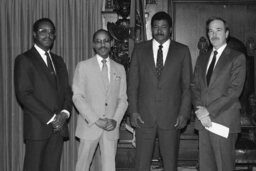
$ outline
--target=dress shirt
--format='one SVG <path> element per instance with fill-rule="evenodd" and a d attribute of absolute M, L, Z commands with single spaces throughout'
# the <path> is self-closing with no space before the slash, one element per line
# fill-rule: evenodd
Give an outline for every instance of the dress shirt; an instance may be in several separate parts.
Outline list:
<path fill-rule="evenodd" d="M 165 43 L 162 44 L 163 48 L 162 47 L 163 55 L 163 66 L 164 66 L 167 56 L 167 55 L 171 41 L 169 38 Z M 153 39 L 152 43 L 153 49 L 153 51 L 155 66 L 157 62 L 157 55 L 160 43 L 159 43 L 154 39 Z"/>
<path fill-rule="evenodd" d="M 218 53 L 216 56 L 216 59 L 214 67 L 214 69 L 222 53 L 227 45 L 228 44 L 225 44 L 218 49 L 213 48 L 213 50 L 212 51 L 208 62 L 206 74 L 207 74 L 210 64 L 213 58 L 214 52 L 215 51 L 219 52 Z"/>
<path fill-rule="evenodd" d="M 48 66 L 47 60 L 47 56 L 45 54 L 46 51 L 45 51 L 39 47 L 35 44 L 34 46 L 40 55 L 47 66 Z M 50 52 L 50 50 L 48 50 L 47 53 L 49 54 L 51 62 L 52 62 L 52 64 L 55 74 L 56 72 L 55 67 L 53 62 L 52 59 Z"/>
<path fill-rule="evenodd" d="M 37 50 L 40 55 L 47 66 L 48 66 L 47 62 L 47 58 L 45 54 L 45 51 L 35 44 L 34 45 L 35 49 Z M 56 116 L 56 114 L 54 114 L 52 118 L 46 123 L 47 125 L 54 121 L 54 120 Z M 55 67 L 53 62 L 52 59 L 51 55 L 50 54 L 50 50 L 46 51 L 49 53 L 50 59 L 52 62 L 53 67 L 56 74 L 56 72 Z M 70 113 L 66 110 L 64 109 L 60 112 L 63 112 L 67 114 L 68 118 L 70 117 Z"/>
<path fill-rule="evenodd" d="M 102 70 L 103 65 L 102 60 L 105 58 L 103 58 L 97 54 L 96 55 L 97 59 L 101 72 Z M 110 60 L 108 56 L 106 59 L 106 64 L 108 68 L 108 78 L 110 82 L 110 68 L 111 70 L 110 65 Z"/>

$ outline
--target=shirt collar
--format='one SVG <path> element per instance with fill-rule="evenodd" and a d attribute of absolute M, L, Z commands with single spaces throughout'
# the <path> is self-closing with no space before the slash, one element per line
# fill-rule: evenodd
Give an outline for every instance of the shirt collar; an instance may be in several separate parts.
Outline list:
<path fill-rule="evenodd" d="M 41 56 L 45 55 L 45 51 L 42 49 L 36 44 L 34 44 L 35 49 L 38 51 Z M 46 51 L 49 53 L 50 53 L 50 50 Z"/>
<path fill-rule="evenodd" d="M 218 50 L 214 48 L 213 47 L 213 51 L 217 51 L 219 56 L 220 55 L 221 55 L 227 45 L 227 43 L 225 43 L 225 44 L 221 46 Z"/>
<path fill-rule="evenodd" d="M 102 60 L 105 59 L 100 56 L 101 55 L 96 54 L 96 57 L 99 64 L 102 64 Z M 107 62 L 105 63 L 108 63 L 110 59 L 109 58 L 108 56 L 107 58 L 105 58 Z"/>
<path fill-rule="evenodd" d="M 162 44 L 163 48 L 168 48 L 170 44 L 171 40 L 169 39 Z M 154 39 L 153 40 L 153 46 L 155 47 L 159 47 L 160 43 L 158 42 Z"/>

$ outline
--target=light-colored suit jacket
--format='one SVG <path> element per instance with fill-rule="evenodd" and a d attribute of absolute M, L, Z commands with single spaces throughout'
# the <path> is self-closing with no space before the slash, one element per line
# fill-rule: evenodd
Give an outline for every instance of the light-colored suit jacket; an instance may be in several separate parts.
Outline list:
<path fill-rule="evenodd" d="M 245 56 L 241 53 L 232 49 L 227 46 L 224 50 L 219 59 L 215 67 L 210 80 L 209 86 L 207 86 L 206 77 L 206 73 L 208 61 L 210 57 L 211 51 L 204 55 L 199 56 L 195 68 L 194 75 L 192 83 L 192 92 L 193 104 L 196 108 L 196 106 L 205 106 L 209 112 L 211 120 L 218 123 L 226 126 L 230 128 L 230 133 L 235 133 L 240 131 L 240 110 L 241 106 L 239 101 L 239 97 L 242 91 L 245 79 L 246 63 Z M 201 122 L 196 118 L 195 129 L 203 129 Z"/>
<path fill-rule="evenodd" d="M 119 138 L 119 126 L 122 119 L 128 106 L 126 90 L 126 74 L 123 66 L 117 63 L 110 59 L 110 84 L 108 90 L 105 88 L 101 73 L 100 67 L 97 60 L 96 55 L 94 57 L 82 62 L 78 63 L 74 74 L 73 83 L 73 101 L 75 106 L 79 113 L 77 120 L 76 136 L 85 139 L 89 140 L 93 140 L 97 138 L 103 134 L 106 134 L 109 139 L 115 140 Z M 104 117 L 113 119 L 117 121 L 117 127 L 112 131 L 105 131 L 97 126 L 95 123 L 99 118 L 104 118 Z"/>

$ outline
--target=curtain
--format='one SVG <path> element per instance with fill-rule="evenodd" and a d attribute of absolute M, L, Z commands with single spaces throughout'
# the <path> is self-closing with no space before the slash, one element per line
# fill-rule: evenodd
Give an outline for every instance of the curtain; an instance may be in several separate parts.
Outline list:
<path fill-rule="evenodd" d="M 132 52 L 134 48 L 135 44 L 146 40 L 146 25 L 144 9 L 144 0 L 131 0 L 130 11 L 130 23 L 131 35 L 129 41 L 129 47 L 128 56 L 131 57 Z"/>
<path fill-rule="evenodd" d="M 23 116 L 22 111 L 17 102 L 14 91 L 13 78 L 13 70 L 15 57 L 19 54 L 29 49 L 33 46 L 32 33 L 32 24 L 38 19 L 44 17 L 49 17 L 54 23 L 56 27 L 56 31 L 57 35 L 54 46 L 52 51 L 57 54 L 62 56 L 67 65 L 71 85 L 74 70 L 77 63 L 82 60 L 89 58 L 93 55 L 92 42 L 93 33 L 97 30 L 102 27 L 101 13 L 103 0 L 0 0 L 0 113 L 0 136 L 0 170 L 5 171 L 18 171 L 22 170 L 25 151 L 23 139 Z M 70 119 L 69 127 L 70 129 L 70 140 L 65 142 L 63 152 L 61 166 L 61 171 L 74 171 L 77 156 L 77 149 L 78 143 L 75 139 L 74 135 L 76 124 L 76 114 L 74 109 Z"/>

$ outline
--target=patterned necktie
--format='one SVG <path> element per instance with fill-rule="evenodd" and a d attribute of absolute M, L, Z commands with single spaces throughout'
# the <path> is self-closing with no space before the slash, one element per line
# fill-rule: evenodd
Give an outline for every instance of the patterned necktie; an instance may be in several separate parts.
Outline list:
<path fill-rule="evenodd" d="M 161 45 L 159 45 L 159 47 L 157 55 L 157 61 L 156 66 L 157 78 L 160 79 L 161 73 L 163 69 L 163 51 L 162 50 L 163 46 Z"/>
<path fill-rule="evenodd" d="M 212 60 L 208 69 L 208 71 L 206 77 L 207 81 L 207 85 L 209 85 L 212 73 L 215 65 L 216 57 L 216 55 L 219 53 L 216 51 L 214 51 L 214 54 Z"/>
<path fill-rule="evenodd" d="M 105 59 L 104 58 L 101 62 L 103 63 L 102 70 L 102 74 L 104 83 L 107 88 L 109 84 L 108 73 L 108 67 L 106 63 L 108 61 Z"/>

